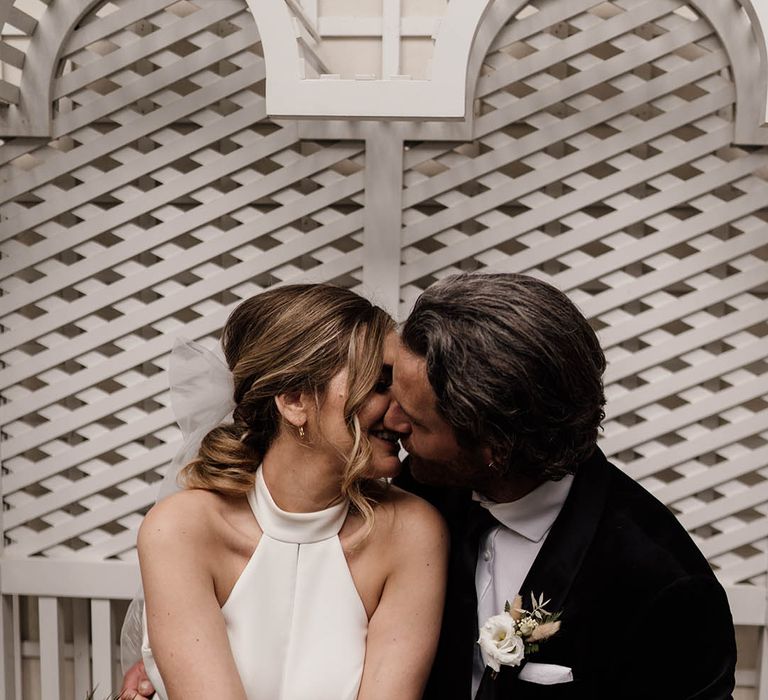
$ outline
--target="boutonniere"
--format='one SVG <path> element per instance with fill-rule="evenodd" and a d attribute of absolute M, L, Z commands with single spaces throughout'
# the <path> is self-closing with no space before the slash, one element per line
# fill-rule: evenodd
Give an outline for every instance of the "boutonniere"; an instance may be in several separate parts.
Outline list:
<path fill-rule="evenodd" d="M 559 631 L 561 612 L 551 613 L 544 608 L 550 601 L 545 599 L 543 594 L 537 599 L 531 592 L 531 610 L 522 609 L 522 597 L 517 595 L 511 605 L 507 600 L 503 613 L 492 616 L 481 626 L 478 642 L 495 679 L 501 665 L 518 667 L 526 656 L 539 650 L 540 644 Z"/>

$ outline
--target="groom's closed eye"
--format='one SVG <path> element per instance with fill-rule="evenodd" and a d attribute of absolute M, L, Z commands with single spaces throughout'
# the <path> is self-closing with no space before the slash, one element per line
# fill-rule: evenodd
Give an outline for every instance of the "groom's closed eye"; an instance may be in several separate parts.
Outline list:
<path fill-rule="evenodd" d="M 408 421 L 411 425 L 424 430 L 426 426 L 418 420 L 414 418 L 412 414 L 411 414 L 403 408 L 402 404 L 399 404 L 401 412 L 402 412 Z"/>

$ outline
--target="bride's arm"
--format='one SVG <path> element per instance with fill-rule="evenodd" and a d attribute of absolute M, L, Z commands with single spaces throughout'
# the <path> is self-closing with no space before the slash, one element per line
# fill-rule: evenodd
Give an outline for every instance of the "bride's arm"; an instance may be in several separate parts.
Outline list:
<path fill-rule="evenodd" d="M 437 646 L 444 603 L 448 547 L 448 534 L 442 518 L 432 507 L 417 497 L 399 492 L 396 501 L 391 528 L 387 527 L 388 558 L 391 564 L 380 601 L 369 622 L 365 662 L 358 700 L 418 700 L 422 695 Z"/>
<path fill-rule="evenodd" d="M 212 494 L 200 491 L 186 491 L 169 497 L 154 507 L 146 517 L 139 531 L 138 548 L 146 606 L 148 632 L 152 651 L 170 700 L 188 700 L 216 698 L 223 700 L 247 700 L 231 651 L 222 614 L 215 592 L 213 574 L 217 543 Z"/>

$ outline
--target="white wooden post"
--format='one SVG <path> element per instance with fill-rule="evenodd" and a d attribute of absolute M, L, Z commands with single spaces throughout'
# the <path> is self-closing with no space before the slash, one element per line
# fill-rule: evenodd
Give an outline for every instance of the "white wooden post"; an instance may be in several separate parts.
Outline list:
<path fill-rule="evenodd" d="M 400 0 L 383 0 L 382 7 L 382 68 L 381 77 L 386 80 L 400 73 L 400 37 L 401 11 Z"/>
<path fill-rule="evenodd" d="M 392 125 L 385 123 L 367 139 L 365 178 L 365 219 L 363 277 L 364 286 L 373 296 L 374 300 L 394 316 L 398 314 L 400 281 L 399 276 L 401 241 L 401 230 L 403 143 L 394 131 Z"/>

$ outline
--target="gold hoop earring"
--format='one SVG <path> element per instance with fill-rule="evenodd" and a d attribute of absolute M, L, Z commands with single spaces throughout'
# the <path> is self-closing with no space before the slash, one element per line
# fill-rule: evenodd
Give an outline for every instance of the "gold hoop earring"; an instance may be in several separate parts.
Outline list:
<path fill-rule="evenodd" d="M 305 437 L 305 433 L 304 428 L 303 426 L 299 426 L 298 430 L 300 439 L 301 440 L 303 441 Z"/>

